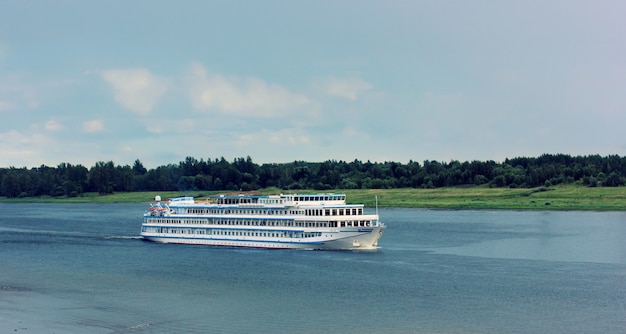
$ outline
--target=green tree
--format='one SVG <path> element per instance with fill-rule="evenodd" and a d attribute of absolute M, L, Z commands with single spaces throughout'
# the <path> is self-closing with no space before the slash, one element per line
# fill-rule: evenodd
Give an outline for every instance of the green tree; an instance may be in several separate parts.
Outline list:
<path fill-rule="evenodd" d="M 624 185 L 624 180 L 615 172 L 611 172 L 606 178 L 604 182 L 603 181 L 602 186 L 612 187 L 616 187 Z"/>
<path fill-rule="evenodd" d="M 98 193 L 102 195 L 107 194 L 113 193 L 113 182 L 115 167 L 112 161 L 107 162 L 99 161 L 91 169 L 89 173 L 94 186 Z"/>
<path fill-rule="evenodd" d="M 147 173 L 147 169 L 143 166 L 142 162 L 138 159 L 136 159 L 133 165 L 133 167 L 132 169 L 134 174 L 137 175 L 144 175 Z"/>
<path fill-rule="evenodd" d="M 11 198 L 17 197 L 22 191 L 21 186 L 18 179 L 18 173 L 13 170 L 11 170 L 3 175 L 1 184 L 0 189 L 5 196 Z"/>

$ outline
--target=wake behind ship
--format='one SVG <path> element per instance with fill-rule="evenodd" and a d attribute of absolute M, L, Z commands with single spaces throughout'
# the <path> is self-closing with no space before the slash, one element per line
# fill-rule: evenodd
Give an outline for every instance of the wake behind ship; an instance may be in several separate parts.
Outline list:
<path fill-rule="evenodd" d="M 365 214 L 363 204 L 346 204 L 346 194 L 282 194 L 278 195 L 226 195 L 212 196 L 209 200 L 197 201 L 192 197 L 182 197 L 170 199 L 167 203 L 162 203 L 158 195 L 145 213 L 140 235 L 146 240 L 157 242 L 237 247 L 330 250 L 375 249 L 385 227 L 379 220 L 378 214 Z"/>

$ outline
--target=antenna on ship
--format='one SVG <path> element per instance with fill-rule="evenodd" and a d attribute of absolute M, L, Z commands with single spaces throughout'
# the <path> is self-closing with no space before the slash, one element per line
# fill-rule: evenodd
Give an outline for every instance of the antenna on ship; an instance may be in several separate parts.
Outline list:
<path fill-rule="evenodd" d="M 378 197 L 376 194 L 375 199 L 376 215 L 378 215 Z"/>

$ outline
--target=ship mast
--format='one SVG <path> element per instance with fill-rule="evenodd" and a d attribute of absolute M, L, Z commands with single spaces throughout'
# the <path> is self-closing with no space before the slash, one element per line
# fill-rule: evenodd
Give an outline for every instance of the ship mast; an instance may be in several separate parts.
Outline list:
<path fill-rule="evenodd" d="M 375 199 L 376 215 L 378 215 L 378 197 L 376 194 Z"/>

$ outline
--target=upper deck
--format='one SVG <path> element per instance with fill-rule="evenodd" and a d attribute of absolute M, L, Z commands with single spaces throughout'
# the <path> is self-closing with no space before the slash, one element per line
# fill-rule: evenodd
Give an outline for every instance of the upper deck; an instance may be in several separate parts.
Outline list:
<path fill-rule="evenodd" d="M 213 196 L 210 198 L 215 199 L 218 205 L 245 205 L 276 206 L 322 206 L 345 205 L 346 195 L 344 194 L 335 194 L 329 193 L 327 194 L 307 194 L 253 195 L 223 195 Z"/>
<path fill-rule="evenodd" d="M 193 197 L 182 197 L 170 199 L 169 204 L 165 205 L 159 203 L 151 206 L 150 210 L 146 212 L 145 217 L 198 217 L 216 219 L 225 219 L 235 221 L 242 220 L 282 220 L 305 219 L 311 222 L 325 221 L 340 227 L 341 222 L 355 221 L 359 224 L 369 221 L 368 225 L 378 221 L 378 215 L 364 213 L 364 204 L 346 204 L 346 194 L 329 194 L 247 195 L 221 195 L 213 196 L 208 200 L 195 201 Z"/>

